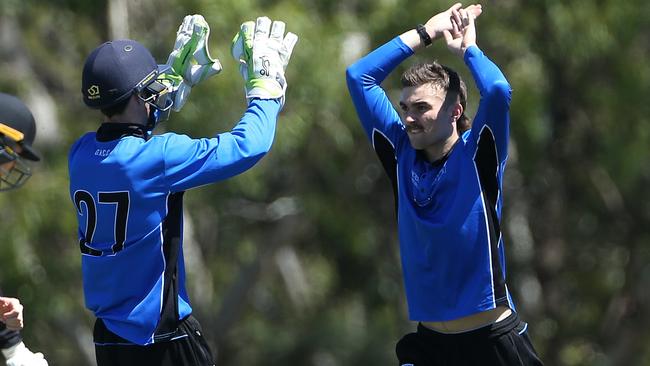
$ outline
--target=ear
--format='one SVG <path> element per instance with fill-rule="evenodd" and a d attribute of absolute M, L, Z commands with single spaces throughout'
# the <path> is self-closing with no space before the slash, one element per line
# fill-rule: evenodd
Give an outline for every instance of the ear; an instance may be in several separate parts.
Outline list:
<path fill-rule="evenodd" d="M 458 121 L 458 120 L 462 114 L 463 114 L 464 110 L 460 102 L 455 102 L 451 107 L 451 116 L 454 122 Z"/>

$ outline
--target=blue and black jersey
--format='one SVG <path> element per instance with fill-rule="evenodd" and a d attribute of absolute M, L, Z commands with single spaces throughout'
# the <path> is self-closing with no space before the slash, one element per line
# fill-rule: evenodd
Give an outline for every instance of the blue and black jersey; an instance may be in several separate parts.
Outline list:
<path fill-rule="evenodd" d="M 404 125 L 380 84 L 396 66 L 413 54 L 412 50 L 397 37 L 369 54 L 347 69 L 348 87 L 363 127 L 392 182 L 396 196 L 397 214 L 402 265 L 410 319 L 417 321 L 446 321 L 456 319 L 503 305 L 513 307 L 505 282 L 505 265 L 503 239 L 501 234 L 502 180 L 507 157 L 511 89 L 503 74 L 475 45 L 467 49 L 463 59 L 471 71 L 481 95 L 481 100 L 471 130 L 464 133 L 443 162 L 429 163 L 420 152 L 411 147 Z"/>
<path fill-rule="evenodd" d="M 249 169 L 269 151 L 275 134 L 276 121 L 280 108 L 280 101 L 253 99 L 240 122 L 229 132 L 220 134 L 212 138 L 193 139 L 187 136 L 169 133 L 149 137 L 139 124 L 105 123 L 95 132 L 85 134 L 72 146 L 69 157 L 70 194 L 77 210 L 79 242 L 82 258 L 83 285 L 86 305 L 106 326 L 110 331 L 130 342 L 144 345 L 167 339 L 175 331 L 179 320 L 189 315 L 192 311 L 185 287 L 185 272 L 182 247 L 182 198 L 185 190 L 226 179 Z"/>

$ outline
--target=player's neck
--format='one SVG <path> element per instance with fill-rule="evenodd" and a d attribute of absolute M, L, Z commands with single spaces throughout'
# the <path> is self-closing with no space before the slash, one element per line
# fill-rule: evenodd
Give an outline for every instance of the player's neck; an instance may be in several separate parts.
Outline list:
<path fill-rule="evenodd" d="M 104 122 L 115 123 L 135 124 L 139 124 L 146 125 L 148 117 L 148 107 L 135 96 L 132 96 L 129 102 L 123 112 L 114 115 L 110 117 L 104 115 Z"/>
<path fill-rule="evenodd" d="M 427 161 L 431 163 L 437 162 L 445 158 L 450 152 L 459 138 L 458 134 L 453 134 L 445 140 L 438 142 L 440 143 L 433 144 L 424 149 L 424 155 Z"/>
<path fill-rule="evenodd" d="M 114 117 L 112 118 L 107 118 L 102 122 L 105 123 L 111 123 L 130 124 L 135 124 L 146 125 L 145 123 L 141 123 L 141 122 L 126 118 L 120 118 Z"/>
<path fill-rule="evenodd" d="M 124 113 L 114 115 L 110 117 L 105 116 L 104 122 L 113 123 L 135 124 L 139 124 L 146 125 L 146 117 L 141 114 L 143 113 L 138 113 L 127 108 Z"/>

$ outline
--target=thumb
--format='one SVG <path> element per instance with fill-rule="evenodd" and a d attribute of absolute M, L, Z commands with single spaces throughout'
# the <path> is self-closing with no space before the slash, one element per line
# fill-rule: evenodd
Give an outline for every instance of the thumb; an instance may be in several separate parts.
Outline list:
<path fill-rule="evenodd" d="M 465 9 L 470 16 L 471 14 L 474 18 L 478 18 L 482 13 L 482 6 L 479 4 L 473 4 L 475 5 L 471 5 L 466 8 Z"/>
<path fill-rule="evenodd" d="M 446 11 L 451 13 L 451 12 L 456 10 L 456 11 L 461 8 L 462 8 L 462 4 L 460 3 L 456 3 L 450 7 L 450 8 Z"/>
<path fill-rule="evenodd" d="M 464 31 L 463 44 L 466 47 L 472 45 L 476 43 L 476 34 L 475 21 L 475 17 L 470 14 L 468 18 L 469 22 Z"/>

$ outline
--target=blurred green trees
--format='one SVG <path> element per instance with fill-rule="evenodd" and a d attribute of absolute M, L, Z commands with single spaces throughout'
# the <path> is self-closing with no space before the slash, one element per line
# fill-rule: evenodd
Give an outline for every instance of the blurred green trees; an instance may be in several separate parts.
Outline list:
<path fill-rule="evenodd" d="M 223 62 L 224 72 L 195 88 L 185 109 L 159 128 L 200 137 L 231 129 L 245 108 L 241 81 L 228 47 L 241 22 L 262 15 L 286 21 L 288 30 L 301 36 L 288 69 L 289 90 L 272 151 L 252 170 L 232 180 L 197 189 L 186 195 L 186 252 L 191 300 L 221 365 L 393 365 L 394 342 L 415 326 L 406 319 L 391 188 L 359 125 L 345 87 L 344 68 L 370 50 L 451 5 L 442 1 L 379 1 L 169 0 L 109 1 L 53 0 L 2 0 L 0 10 L 0 90 L 20 96 L 33 109 L 39 128 L 36 145 L 46 156 L 25 188 L 0 196 L 0 258 L 0 283 L 5 293 L 19 297 L 26 307 L 26 344 L 45 353 L 52 365 L 94 365 L 91 335 L 93 318 L 83 305 L 74 209 L 67 194 L 67 150 L 76 137 L 99 126 L 100 116 L 83 105 L 79 88 L 83 60 L 92 49 L 107 39 L 125 37 L 140 40 L 163 63 L 174 42 L 176 28 L 186 14 L 202 13 L 211 26 L 211 52 Z M 650 297 L 646 289 L 650 279 L 650 148 L 650 65 L 650 3 L 643 1 L 586 0 L 579 2 L 510 0 L 483 2 L 484 12 L 478 22 L 479 46 L 502 68 L 513 87 L 510 157 L 505 184 L 504 229 L 510 286 L 535 344 L 547 365 L 650 365 Z M 434 57 L 460 71 L 467 82 L 471 78 L 464 65 L 439 42 L 398 69 L 417 59 Z M 400 90 L 396 75 L 383 84 L 392 96 Z M 472 114 L 479 98 L 472 88 L 469 103 Z"/>

